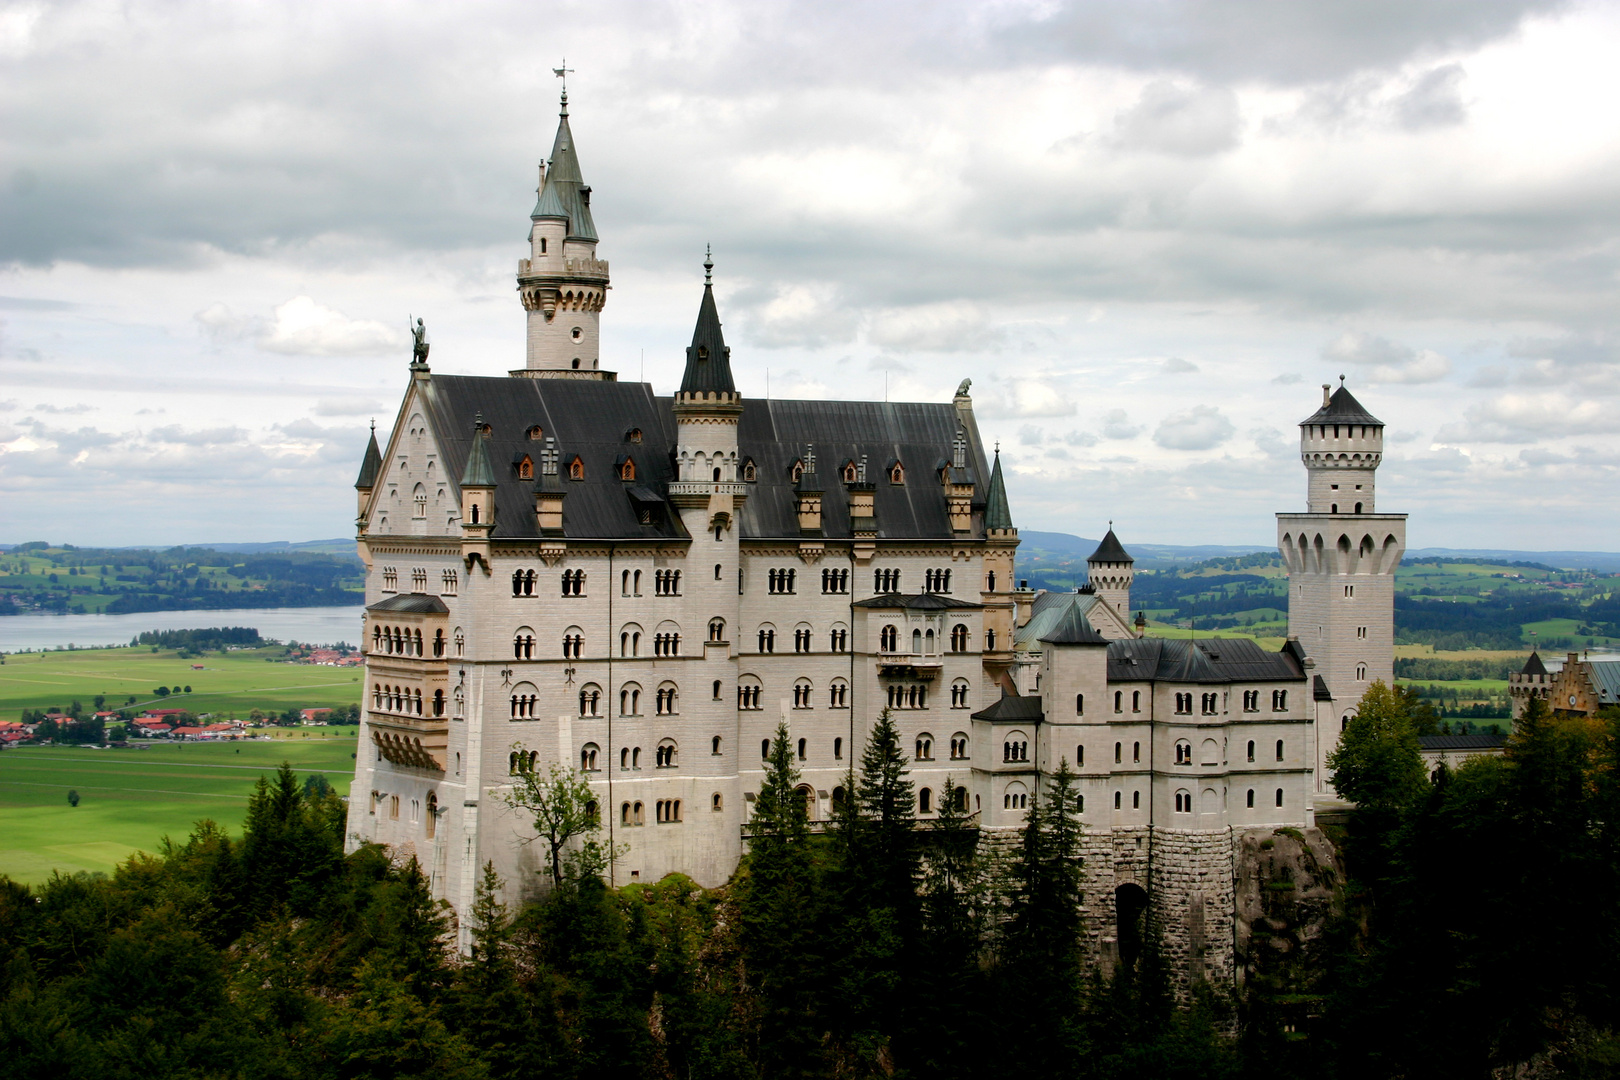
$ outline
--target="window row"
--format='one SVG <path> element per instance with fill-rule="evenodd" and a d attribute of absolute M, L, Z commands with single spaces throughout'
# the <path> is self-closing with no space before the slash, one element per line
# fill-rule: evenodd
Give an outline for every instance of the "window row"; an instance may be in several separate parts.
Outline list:
<path fill-rule="evenodd" d="M 384 626 L 373 626 L 371 651 L 375 654 L 423 657 L 424 653 L 424 637 L 421 629 Z M 446 649 L 446 638 L 443 629 L 437 629 L 431 641 L 431 656 L 444 657 Z"/>
<path fill-rule="evenodd" d="M 424 716 L 424 697 L 423 690 L 374 684 L 372 692 L 374 711 L 417 716 Z M 437 689 L 426 701 L 428 714 L 437 717 L 443 716 L 445 709 L 445 695 L 443 689 Z"/>
<path fill-rule="evenodd" d="M 755 676 L 743 676 L 737 687 L 737 708 L 744 711 L 755 711 L 763 709 L 763 688 Z M 791 700 L 793 709 L 810 709 L 815 707 L 816 694 L 813 681 L 801 677 L 793 684 Z M 828 685 L 826 698 L 827 708 L 840 709 L 849 708 L 849 688 L 846 680 L 837 677 Z M 717 681 L 715 685 L 715 696 L 718 700 L 721 684 Z"/>
<path fill-rule="evenodd" d="M 424 800 L 414 799 L 409 800 L 409 818 L 412 823 L 422 822 L 424 826 L 424 838 L 432 840 L 436 835 L 436 820 L 440 813 L 436 793 L 429 791 Z M 388 815 L 391 821 L 400 819 L 401 798 L 397 795 L 385 796 L 376 792 L 372 806 L 375 813 L 375 804 L 386 798 L 388 802 Z"/>
<path fill-rule="evenodd" d="M 1199 711 L 1204 715 L 1218 715 L 1221 705 L 1221 695 L 1217 693 L 1203 693 L 1199 695 Z M 1194 694 L 1177 692 L 1175 696 L 1175 712 L 1179 714 L 1192 714 Z M 1243 694 L 1243 711 L 1256 712 L 1260 710 L 1261 690 L 1245 690 Z M 1277 689 L 1271 692 L 1271 706 L 1274 711 L 1286 711 L 1288 707 L 1288 690 Z M 1133 711 L 1140 711 L 1140 692 L 1132 692 Z M 1115 692 L 1115 712 L 1121 712 L 1121 692 Z"/>
<path fill-rule="evenodd" d="M 938 651 L 938 640 L 934 629 L 913 628 L 911 636 L 911 655 L 936 655 Z M 900 652 L 900 630 L 895 624 L 886 624 L 880 629 L 879 638 L 880 652 L 893 654 Z M 958 623 L 952 628 L 949 635 L 949 651 L 953 653 L 969 652 L 970 634 L 967 625 Z"/>
<path fill-rule="evenodd" d="M 892 684 L 886 687 L 888 708 L 897 710 L 926 709 L 928 687 L 924 684 L 916 684 L 896 685 Z"/>

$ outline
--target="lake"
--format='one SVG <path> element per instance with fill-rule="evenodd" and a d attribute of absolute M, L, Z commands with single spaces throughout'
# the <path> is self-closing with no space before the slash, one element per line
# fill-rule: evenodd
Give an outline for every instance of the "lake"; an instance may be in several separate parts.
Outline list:
<path fill-rule="evenodd" d="M 9 653 L 28 649 L 39 650 L 73 645 L 79 647 L 127 645 L 133 637 L 144 631 L 240 626 L 256 628 L 262 636 L 283 641 L 295 640 L 303 643 L 328 644 L 344 641 L 354 646 L 361 640 L 362 606 L 171 611 L 126 614 L 40 614 L 0 617 L 0 652 Z"/>

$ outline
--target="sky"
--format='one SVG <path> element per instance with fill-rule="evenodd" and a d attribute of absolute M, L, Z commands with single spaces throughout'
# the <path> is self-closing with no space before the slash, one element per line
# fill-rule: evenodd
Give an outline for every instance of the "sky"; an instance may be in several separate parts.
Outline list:
<path fill-rule="evenodd" d="M 1501 0 L 771 3 L 165 3 L 0 1 L 0 540 L 108 545 L 313 539 L 353 535 L 355 478 L 371 419 L 385 439 L 407 381 L 409 316 L 425 318 L 434 371 L 494 375 L 524 364 L 524 314 L 514 289 L 539 164 L 555 135 L 559 68 L 567 59 L 571 122 L 613 288 L 602 316 L 602 365 L 668 394 L 678 383 L 712 243 L 717 298 L 744 396 L 946 401 L 968 377 L 984 438 L 999 442 L 1019 527 L 1169 544 L 1272 544 L 1275 513 L 1305 508 L 1297 428 L 1339 376 L 1388 427 L 1378 509 L 1409 513 L 1411 546 L 1620 550 L 1619 413 L 1620 5 Z"/>

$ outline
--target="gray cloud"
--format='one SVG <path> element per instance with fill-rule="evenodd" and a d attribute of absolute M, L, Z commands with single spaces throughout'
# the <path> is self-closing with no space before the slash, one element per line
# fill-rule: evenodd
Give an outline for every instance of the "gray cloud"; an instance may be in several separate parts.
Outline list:
<path fill-rule="evenodd" d="M 1115 137 L 1116 144 L 1127 149 L 1154 151 L 1181 156 L 1202 156 L 1231 149 L 1238 144 L 1239 114 L 1236 95 L 1225 87 L 1205 88 L 1185 85 L 1169 80 L 1157 80 L 1144 87 L 1137 103 L 1115 116 Z"/>
<path fill-rule="evenodd" d="M 1199 366 L 1180 357 L 1171 357 L 1164 360 L 1160 366 L 1160 370 L 1166 374 L 1178 374 L 1199 372 Z"/>
<path fill-rule="evenodd" d="M 1303 382 L 1303 376 L 1297 372 L 1291 372 L 1278 375 L 1269 381 L 1276 385 L 1294 385 Z"/>
<path fill-rule="evenodd" d="M 1160 423 L 1153 436 L 1154 442 L 1163 448 L 1175 450 L 1209 450 L 1227 441 L 1235 431 L 1233 424 L 1215 406 L 1197 405 L 1186 411 L 1170 416 Z"/>
<path fill-rule="evenodd" d="M 1466 118 L 1466 108 L 1461 97 L 1461 86 L 1466 74 L 1461 64 L 1452 63 L 1439 66 L 1423 74 L 1410 89 L 1395 99 L 1393 106 L 1398 122 L 1410 131 L 1461 124 Z"/>
<path fill-rule="evenodd" d="M 1367 377 L 1373 384 L 1408 383 L 1427 383 L 1440 380 L 1451 372 L 1451 364 L 1448 358 L 1431 350 L 1418 351 L 1392 342 L 1385 338 L 1360 332 L 1345 332 L 1322 349 L 1324 360 L 1368 368 Z"/>
<path fill-rule="evenodd" d="M 1119 409 L 1111 409 L 1104 415 L 1104 425 L 1102 429 L 1104 437 L 1113 440 L 1127 440 L 1137 437 L 1143 430 L 1143 426 L 1131 424 L 1125 410 Z"/>

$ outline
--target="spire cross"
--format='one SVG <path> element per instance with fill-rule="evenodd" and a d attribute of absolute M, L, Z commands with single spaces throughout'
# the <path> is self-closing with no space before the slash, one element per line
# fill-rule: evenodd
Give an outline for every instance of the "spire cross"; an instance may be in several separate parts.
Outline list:
<path fill-rule="evenodd" d="M 705 270 L 705 286 L 712 285 L 712 271 L 713 267 L 712 254 L 712 245 L 706 244 L 705 260 L 703 265 Z"/>

